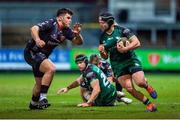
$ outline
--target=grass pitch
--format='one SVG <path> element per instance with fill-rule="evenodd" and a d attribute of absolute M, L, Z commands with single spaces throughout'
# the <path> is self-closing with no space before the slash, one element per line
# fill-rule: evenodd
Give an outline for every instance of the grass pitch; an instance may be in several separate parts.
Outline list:
<path fill-rule="evenodd" d="M 117 106 L 113 107 L 96 107 L 80 108 L 75 106 L 81 102 L 81 98 L 79 94 L 79 88 L 74 89 L 68 92 L 67 94 L 57 95 L 56 92 L 59 87 L 65 87 L 79 76 L 79 74 L 65 73 L 67 74 L 57 73 L 56 74 L 49 90 L 48 99 L 52 106 L 45 110 L 29 110 L 28 107 L 31 97 L 31 93 L 34 82 L 33 75 L 30 73 L 0 73 L 0 118 L 14 118 L 19 119 L 21 118 L 26 119 L 39 118 L 43 119 L 48 118 L 76 119 L 85 118 L 87 119 L 94 118 L 98 119 L 103 118 L 110 119 L 117 118 L 132 118 L 130 119 L 139 118 L 155 119 L 164 118 L 168 119 L 173 118 L 180 118 L 180 75 L 176 74 L 147 74 L 146 77 L 148 78 L 149 82 L 156 90 L 158 94 L 158 99 L 154 100 L 148 95 L 146 91 L 140 88 L 136 87 L 148 96 L 150 100 L 156 103 L 158 107 L 158 111 L 153 113 L 148 113 L 144 112 L 145 107 L 142 103 L 131 97 L 126 91 L 127 97 L 128 97 L 133 99 L 133 103 L 129 105 L 126 105 L 122 103 L 117 103 Z"/>

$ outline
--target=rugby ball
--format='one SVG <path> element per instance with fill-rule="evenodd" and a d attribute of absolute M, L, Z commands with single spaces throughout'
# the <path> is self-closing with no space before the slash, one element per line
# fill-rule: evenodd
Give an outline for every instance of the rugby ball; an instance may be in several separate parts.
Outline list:
<path fill-rule="evenodd" d="M 124 37 L 120 38 L 117 42 L 117 44 L 123 46 L 124 47 L 128 46 L 131 42 L 132 41 L 126 38 L 127 37 Z"/>

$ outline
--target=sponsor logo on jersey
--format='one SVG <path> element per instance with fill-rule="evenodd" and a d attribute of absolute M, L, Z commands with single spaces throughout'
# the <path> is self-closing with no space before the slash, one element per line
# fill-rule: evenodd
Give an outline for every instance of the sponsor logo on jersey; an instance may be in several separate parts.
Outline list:
<path fill-rule="evenodd" d="M 112 40 L 113 38 L 114 37 L 110 37 L 106 40 Z"/>

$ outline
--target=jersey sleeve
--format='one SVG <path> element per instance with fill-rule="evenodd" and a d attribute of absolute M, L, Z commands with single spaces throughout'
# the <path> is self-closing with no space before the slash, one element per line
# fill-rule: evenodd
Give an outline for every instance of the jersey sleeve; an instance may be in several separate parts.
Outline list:
<path fill-rule="evenodd" d="M 37 26 L 39 27 L 40 31 L 43 31 L 48 30 L 53 26 L 54 20 L 52 19 L 45 21 L 41 23 L 38 23 Z"/>
<path fill-rule="evenodd" d="M 122 35 L 123 37 L 127 37 L 129 40 L 132 36 L 136 35 L 132 32 L 133 31 L 127 28 L 122 28 Z"/>
<path fill-rule="evenodd" d="M 72 41 L 74 37 L 74 33 L 73 32 L 70 28 L 67 28 L 63 30 L 63 34 L 66 38 L 67 39 L 71 41 Z"/>

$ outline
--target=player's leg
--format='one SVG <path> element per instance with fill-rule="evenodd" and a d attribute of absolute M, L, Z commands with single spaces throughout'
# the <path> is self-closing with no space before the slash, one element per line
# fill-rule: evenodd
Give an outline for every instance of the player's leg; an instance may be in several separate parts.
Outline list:
<path fill-rule="evenodd" d="M 152 86 L 149 85 L 145 77 L 144 76 L 144 72 L 142 71 L 138 71 L 132 74 L 132 78 L 138 86 L 146 89 L 152 98 L 156 99 L 157 98 L 157 94 L 155 90 L 154 90 Z"/>
<path fill-rule="evenodd" d="M 118 80 L 121 84 L 123 88 L 124 88 L 133 96 L 147 106 L 148 109 L 147 110 L 151 111 L 149 112 L 156 111 L 156 107 L 152 105 L 154 105 L 155 104 L 151 104 L 150 100 L 145 96 L 144 95 L 144 94 L 139 91 L 137 91 L 134 87 L 132 82 L 132 78 L 131 75 L 127 74 L 125 75 L 123 75 L 118 78 Z M 153 109 L 149 109 L 150 107 L 148 106 L 153 106 Z"/>
<path fill-rule="evenodd" d="M 121 85 L 115 77 L 114 76 L 114 80 L 117 92 L 117 97 L 118 95 L 117 100 L 119 102 L 125 102 L 123 103 L 128 104 L 132 103 L 132 99 L 125 97 L 125 93 L 123 92 L 122 91 L 122 86 Z"/>
<path fill-rule="evenodd" d="M 118 91 L 122 91 L 122 87 L 120 83 L 116 80 L 115 82 L 116 90 Z"/>
<path fill-rule="evenodd" d="M 24 56 L 25 60 L 28 64 L 32 66 L 33 72 L 35 79 L 36 82 L 33 89 L 32 95 L 32 99 L 29 105 L 29 108 L 32 109 L 43 109 L 43 106 L 39 104 L 40 93 L 41 89 L 41 84 L 43 73 L 42 74 L 39 70 L 39 65 L 43 59 L 47 58 L 46 57 L 45 55 L 43 56 L 37 53 L 31 53 L 33 52 L 27 49 L 25 49 L 24 52 Z"/>
<path fill-rule="evenodd" d="M 42 78 L 40 77 L 35 77 L 35 80 L 36 82 L 33 88 L 32 94 L 32 98 L 30 103 L 29 106 L 30 109 L 42 109 L 42 106 L 39 105 L 39 101 L 41 88 L 41 82 Z"/>
<path fill-rule="evenodd" d="M 42 78 L 41 87 L 40 98 L 40 102 L 41 102 L 46 105 L 48 105 L 44 107 L 47 107 L 51 104 L 48 104 L 47 97 L 48 90 L 50 86 L 53 79 L 53 78 L 55 71 L 55 65 L 48 59 L 44 59 L 40 65 L 39 70 L 43 73 L 44 73 L 43 77 Z"/>

